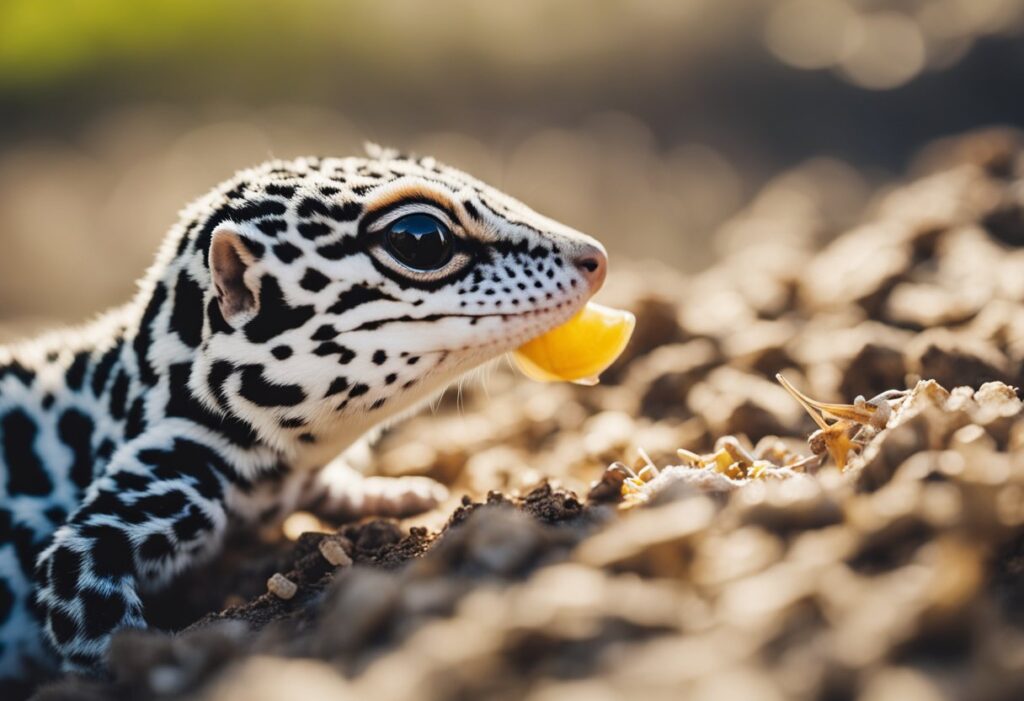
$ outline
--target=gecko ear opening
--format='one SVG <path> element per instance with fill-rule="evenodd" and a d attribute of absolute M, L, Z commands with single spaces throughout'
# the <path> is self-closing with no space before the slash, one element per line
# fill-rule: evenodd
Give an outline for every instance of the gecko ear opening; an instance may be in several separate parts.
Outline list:
<path fill-rule="evenodd" d="M 223 318 L 232 325 L 239 315 L 258 311 L 258 282 L 246 274 L 256 261 L 238 234 L 229 228 L 218 228 L 212 235 L 209 257 L 210 270 L 217 301 Z"/>

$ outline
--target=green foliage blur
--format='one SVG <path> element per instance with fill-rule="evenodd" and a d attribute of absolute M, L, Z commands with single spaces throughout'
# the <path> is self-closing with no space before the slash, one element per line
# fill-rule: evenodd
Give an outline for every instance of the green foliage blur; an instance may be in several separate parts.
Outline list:
<path fill-rule="evenodd" d="M 248 96 L 304 96 L 319 101 L 345 98 L 347 90 L 387 81 L 390 87 L 423 88 L 418 94 L 459 94 L 458 82 L 477 84 L 524 74 L 554 84 L 582 78 L 589 84 L 601 79 L 601 66 L 623 52 L 647 54 L 658 47 L 671 48 L 681 31 L 707 12 L 706 2 L 667 4 L 656 0 L 564 0 L 558 3 L 528 0 L 508 5 L 461 0 L 427 4 L 410 0 L 293 0 L 286 2 L 271 0 L 4 0 L 0 5 L 0 90 L 17 96 L 36 95 L 53 89 L 95 90 L 109 96 L 116 89 L 175 96 L 204 96 L 229 86 L 232 94 Z M 626 31 L 647 36 L 644 46 L 624 39 Z M 561 65 L 571 73 L 551 73 L 550 68 Z"/>
<path fill-rule="evenodd" d="M 39 90 L 81 79 L 102 71 L 137 75 L 145 69 L 157 71 L 150 79 L 173 80 L 176 72 L 202 78 L 193 70 L 204 68 L 223 75 L 248 65 L 240 77 L 267 79 L 259 73 L 269 69 L 285 50 L 289 53 L 288 62 L 300 66 L 332 52 L 358 52 L 362 45 L 360 23 L 365 21 L 355 4 L 325 0 L 298 0 L 290 3 L 271 0 L 56 0 L 47 3 L 30 0 L 7 0 L 0 4 L 0 88 L 7 90 Z"/>

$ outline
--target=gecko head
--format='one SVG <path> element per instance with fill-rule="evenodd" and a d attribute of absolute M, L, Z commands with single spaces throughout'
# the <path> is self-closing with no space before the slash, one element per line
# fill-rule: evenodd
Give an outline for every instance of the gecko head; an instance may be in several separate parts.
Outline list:
<path fill-rule="evenodd" d="M 193 237 L 196 270 L 201 263 L 210 284 L 205 288 L 203 342 L 189 384 L 209 405 L 237 415 L 281 443 L 294 439 L 314 444 L 340 422 L 372 425 L 429 397 L 461 375 L 570 319 L 600 287 L 608 270 L 605 251 L 596 240 L 541 215 L 490 186 L 430 158 L 411 158 L 376 149 L 368 158 L 281 160 L 241 173 L 209 196 L 206 216 Z"/>

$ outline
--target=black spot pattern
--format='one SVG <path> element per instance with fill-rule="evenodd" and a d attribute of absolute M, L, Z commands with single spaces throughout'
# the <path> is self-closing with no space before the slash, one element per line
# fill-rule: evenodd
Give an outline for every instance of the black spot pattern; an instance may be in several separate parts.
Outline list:
<path fill-rule="evenodd" d="M 66 520 L 67 516 L 66 510 L 59 506 L 52 506 L 44 510 L 44 514 L 49 521 L 56 527 L 62 524 Z"/>
<path fill-rule="evenodd" d="M 79 597 L 84 609 L 84 633 L 91 638 L 95 638 L 107 633 L 115 627 L 122 619 L 127 611 L 126 603 L 122 597 L 116 593 L 109 595 L 89 589 L 85 589 L 80 593 Z"/>
<path fill-rule="evenodd" d="M 76 409 L 68 409 L 61 416 L 58 422 L 58 435 L 61 441 L 71 449 L 73 456 L 73 462 L 69 471 L 70 476 L 74 484 L 83 490 L 91 483 L 93 474 L 91 452 L 91 443 L 94 426 L 92 419 L 82 412 Z"/>
<path fill-rule="evenodd" d="M 110 458 L 113 454 L 116 446 L 112 440 L 106 437 L 99 445 L 96 451 L 97 457 L 105 460 Z"/>
<path fill-rule="evenodd" d="M 61 546 L 55 551 L 50 562 L 50 580 L 56 594 L 64 600 L 71 600 L 77 593 L 78 580 L 81 572 L 81 558 L 79 554 L 66 547 Z"/>
<path fill-rule="evenodd" d="M 49 624 L 58 643 L 65 644 L 72 640 L 76 632 L 77 627 L 73 620 L 58 609 L 51 609 L 48 616 Z"/>
<path fill-rule="evenodd" d="M 0 627 L 4 624 L 10 615 L 14 604 L 14 596 L 13 592 L 5 580 L 0 579 Z"/>
<path fill-rule="evenodd" d="M 260 312 L 245 327 L 245 333 L 248 340 L 255 343 L 265 342 L 286 331 L 302 326 L 315 314 L 315 308 L 311 305 L 292 307 L 287 303 L 276 279 L 269 275 L 264 275 L 261 280 L 260 291 Z"/>
<path fill-rule="evenodd" d="M 325 224 L 318 222 L 303 222 L 297 227 L 300 234 L 308 239 L 313 240 L 332 233 L 331 227 Z"/>
<path fill-rule="evenodd" d="M 34 571 L 36 559 L 39 549 L 39 544 L 32 529 L 19 525 L 12 528 L 7 542 L 13 543 L 19 564 L 24 572 L 30 572 Z"/>
<path fill-rule="evenodd" d="M 159 518 L 165 518 L 177 515 L 186 506 L 186 497 L 181 491 L 171 490 L 166 492 L 143 497 L 134 502 L 134 507 L 150 515 Z"/>
<path fill-rule="evenodd" d="M 181 270 L 175 288 L 174 298 L 170 320 L 170 329 L 178 334 L 182 341 L 190 347 L 195 348 L 201 343 L 203 294 L 200 287 L 191 277 L 186 270 Z"/>
<path fill-rule="evenodd" d="M 155 533 L 150 535 L 144 540 L 139 549 L 139 553 L 144 559 L 151 560 L 156 560 L 166 557 L 171 554 L 172 549 L 172 545 L 169 539 L 164 535 L 160 533 Z"/>
<path fill-rule="evenodd" d="M 324 356 L 336 354 L 339 356 L 338 362 L 343 365 L 347 364 L 357 356 L 352 350 L 333 341 L 327 341 L 319 344 L 313 351 L 315 355 Z"/>
<path fill-rule="evenodd" d="M 242 397 L 255 404 L 262 407 L 294 406 L 305 400 L 306 394 L 300 385 L 277 384 L 266 380 L 263 374 L 264 367 L 257 365 L 251 365 L 242 368 L 241 385 L 239 392 Z"/>
<path fill-rule="evenodd" d="M 92 556 L 94 573 L 101 577 L 118 577 L 131 573 L 132 569 L 132 549 L 127 534 L 122 530 L 113 526 L 105 525 L 90 525 L 82 528 L 82 534 L 93 539 L 90 549 Z"/>
<path fill-rule="evenodd" d="M 265 251 L 265 246 L 261 243 L 253 239 L 244 237 L 240 239 L 240 241 L 254 258 L 261 259 Z"/>
<path fill-rule="evenodd" d="M 130 439 L 136 437 L 142 433 L 146 427 L 145 404 L 144 398 L 141 396 L 135 399 L 129 412 L 127 418 L 125 425 L 125 438 Z"/>
<path fill-rule="evenodd" d="M 100 396 L 105 388 L 111 372 L 118 358 L 121 348 L 120 343 L 113 346 L 104 353 L 99 362 L 95 366 L 91 380 L 91 385 L 94 395 Z"/>
<path fill-rule="evenodd" d="M 283 197 L 288 200 L 293 197 L 295 192 L 295 187 L 272 183 L 265 186 L 265 194 Z"/>
<path fill-rule="evenodd" d="M 146 490 L 152 482 L 147 476 L 132 472 L 121 471 L 112 475 L 112 478 L 119 488 L 126 492 L 140 492 Z"/>
<path fill-rule="evenodd" d="M 217 298 L 212 298 L 209 303 L 207 309 L 207 315 L 210 321 L 211 333 L 233 334 L 234 330 L 226 321 L 223 316 Z"/>
<path fill-rule="evenodd" d="M 333 326 L 326 324 L 319 327 L 311 337 L 311 340 L 320 341 L 332 340 L 337 334 L 336 330 Z"/>
<path fill-rule="evenodd" d="M 23 385 L 27 386 L 31 385 L 35 377 L 34 373 L 29 370 L 16 361 L 13 361 L 8 364 L 0 368 L 0 381 L 9 376 L 17 378 Z"/>
<path fill-rule="evenodd" d="M 316 214 L 326 217 L 339 222 L 347 222 L 356 221 L 362 212 L 362 205 L 357 202 L 347 202 L 343 204 L 329 204 L 320 199 L 312 198 L 304 198 L 298 207 L 297 213 L 300 218 L 308 218 Z"/>
<path fill-rule="evenodd" d="M 287 264 L 292 262 L 301 256 L 301 250 L 297 247 L 287 242 L 283 242 L 273 246 L 273 252 L 278 259 Z"/>
<path fill-rule="evenodd" d="M 219 360 L 214 362 L 207 377 L 207 385 L 221 407 L 226 409 L 227 403 L 227 398 L 225 392 L 224 384 L 234 369 L 229 361 Z"/>
<path fill-rule="evenodd" d="M 11 496 L 20 495 L 45 496 L 52 491 L 54 485 L 35 450 L 35 443 L 38 429 L 34 421 L 22 410 L 16 409 L 4 416 L 0 423 L 3 435 L 3 450 L 5 463 L 8 467 L 7 492 Z"/>
<path fill-rule="evenodd" d="M 351 287 L 340 294 L 337 302 L 328 309 L 328 313 L 337 314 L 343 313 L 363 304 L 380 300 L 384 300 L 397 301 L 394 297 L 384 292 L 379 288 L 359 284 Z"/>
<path fill-rule="evenodd" d="M 334 379 L 323 397 L 325 398 L 333 396 L 349 388 L 349 383 L 347 378 L 338 376 Z"/>
<path fill-rule="evenodd" d="M 278 219 L 271 219 L 262 221 L 257 224 L 258 229 L 263 233 L 269 236 L 273 237 L 287 230 L 287 224 L 284 220 Z"/>
<path fill-rule="evenodd" d="M 89 356 L 88 352 L 79 352 L 74 357 L 72 362 L 65 373 L 65 381 L 68 388 L 74 390 L 80 390 L 83 384 L 88 366 Z"/>
<path fill-rule="evenodd" d="M 318 292 L 325 288 L 330 283 L 330 279 L 322 273 L 312 268 L 308 268 L 300 282 L 300 286 L 307 291 Z"/>
<path fill-rule="evenodd" d="M 126 372 L 122 370 L 118 374 L 112 387 L 110 395 L 110 412 L 112 417 L 118 420 L 124 419 L 126 412 L 126 406 L 130 379 Z"/>
<path fill-rule="evenodd" d="M 355 254 L 359 253 L 363 250 L 362 245 L 355 237 L 346 237 L 336 242 L 318 247 L 316 250 L 319 255 L 328 260 L 340 260 Z"/>

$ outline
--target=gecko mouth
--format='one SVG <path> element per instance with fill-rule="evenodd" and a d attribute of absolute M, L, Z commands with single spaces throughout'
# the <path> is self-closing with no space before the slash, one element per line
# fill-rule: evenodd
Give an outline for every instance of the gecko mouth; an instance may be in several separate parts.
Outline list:
<path fill-rule="evenodd" d="M 479 319 L 494 318 L 499 318 L 503 320 L 539 316 L 563 310 L 567 307 L 574 307 L 583 298 L 579 298 L 555 305 L 523 312 L 478 314 L 464 313 L 442 313 L 430 314 L 419 317 L 407 315 L 371 320 L 338 333 L 348 333 L 375 330 L 383 326 L 394 323 L 429 323 L 451 318 L 460 318 L 471 319 L 474 325 Z"/>

